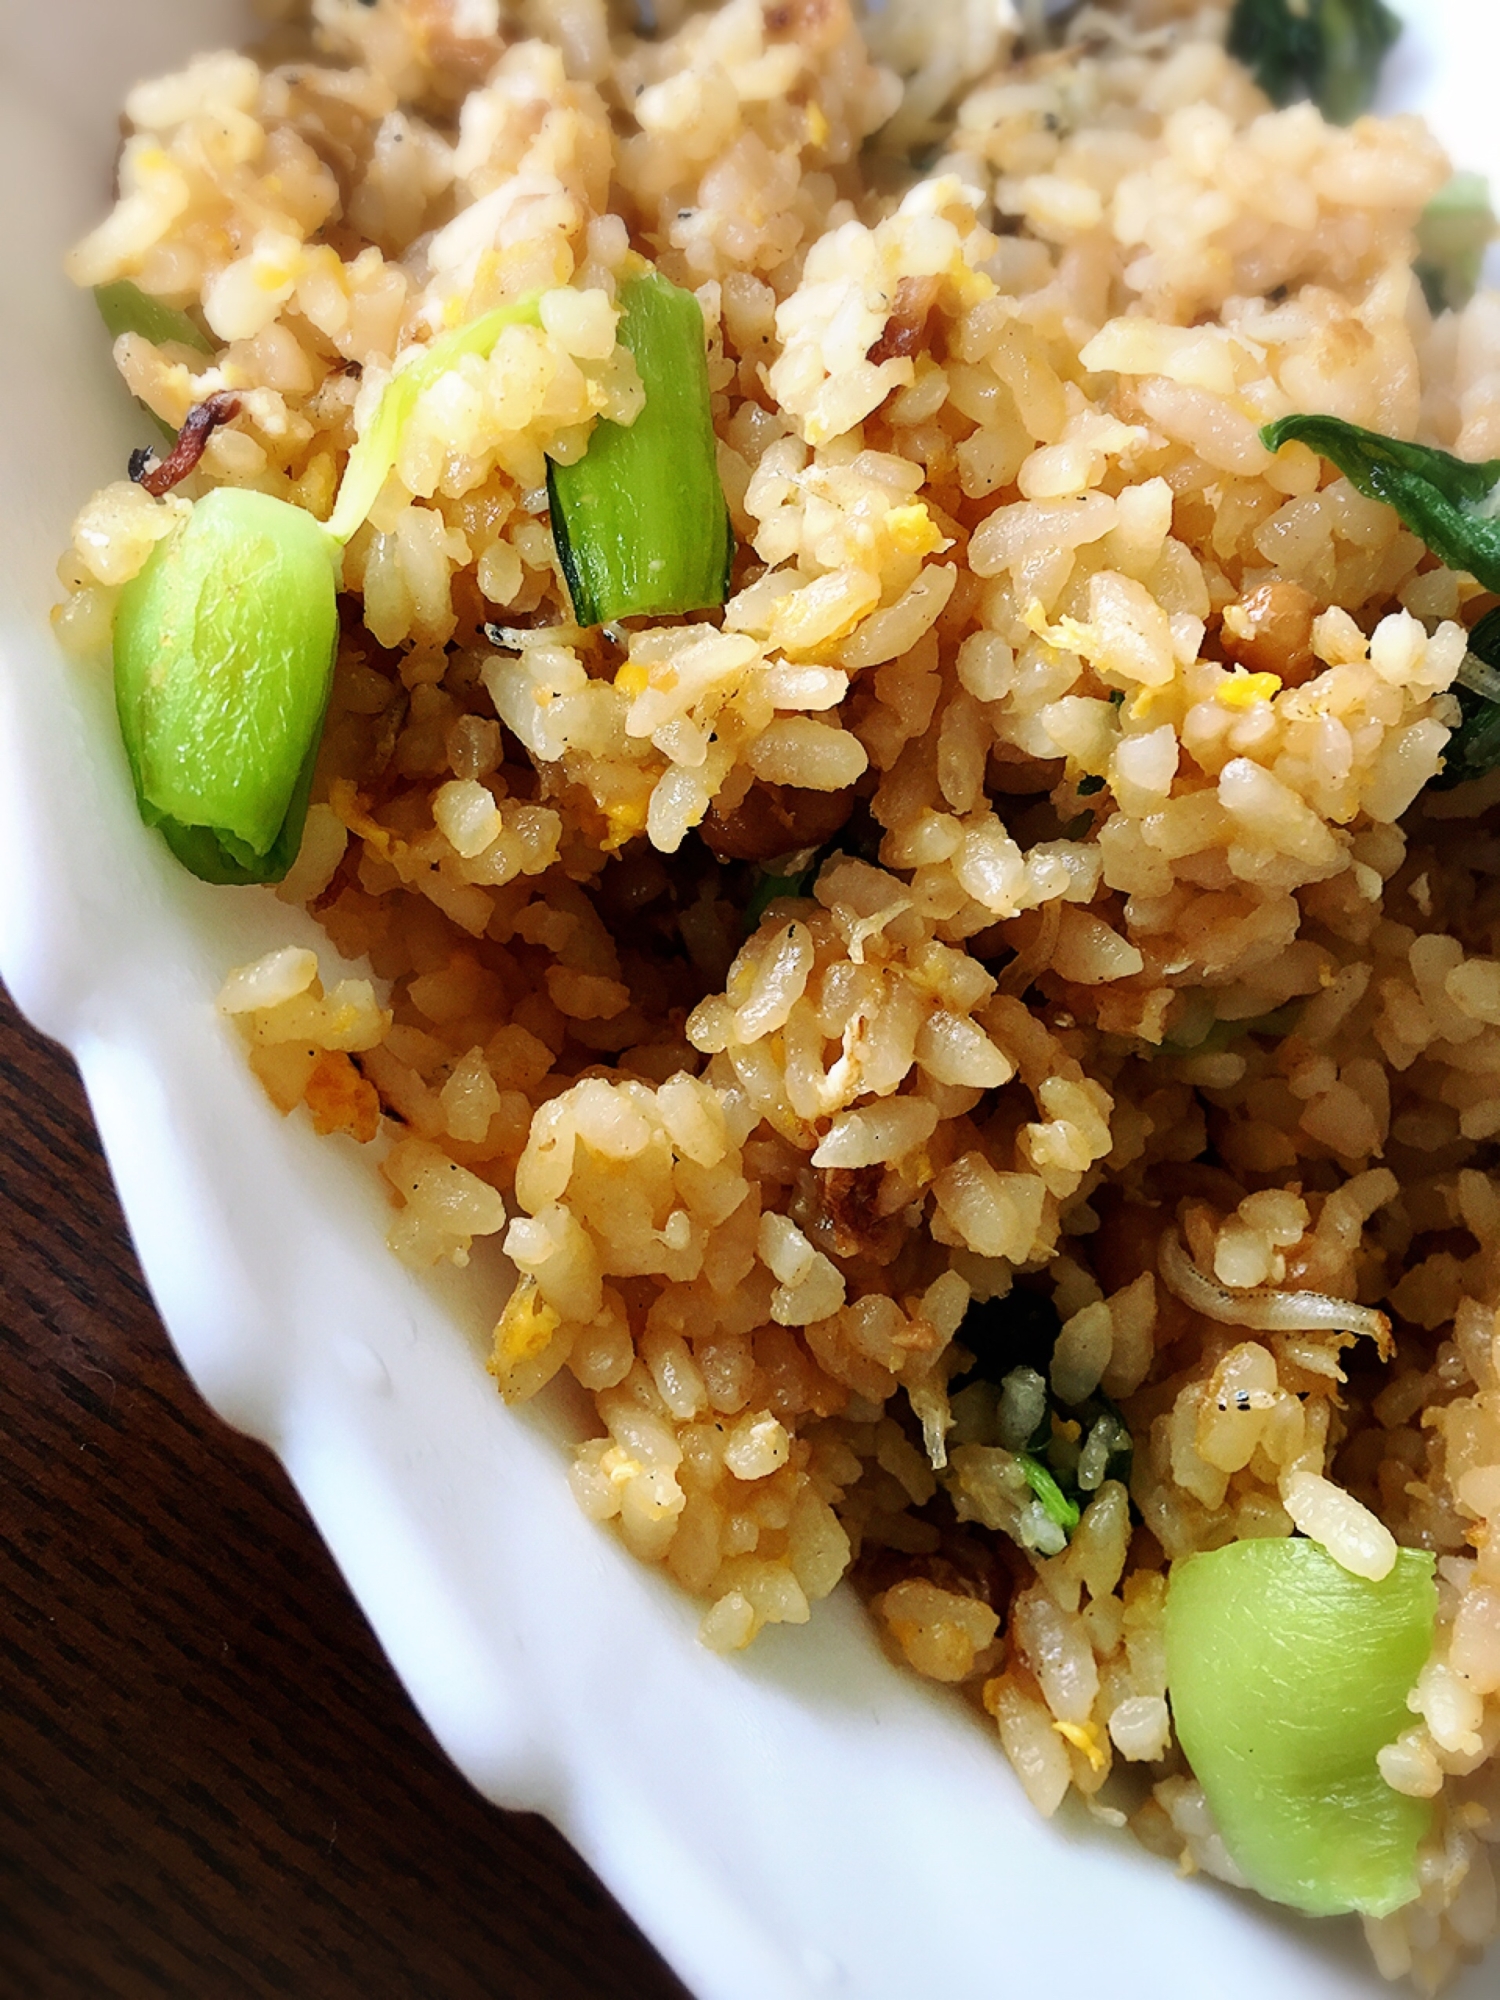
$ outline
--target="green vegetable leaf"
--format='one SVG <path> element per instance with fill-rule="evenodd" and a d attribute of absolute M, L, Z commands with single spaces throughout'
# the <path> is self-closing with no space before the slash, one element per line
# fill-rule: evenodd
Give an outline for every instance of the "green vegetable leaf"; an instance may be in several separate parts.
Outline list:
<path fill-rule="evenodd" d="M 126 331 L 136 333 L 155 346 L 173 343 L 187 346 L 205 354 L 212 354 L 215 350 L 212 342 L 186 314 L 145 293 L 128 279 L 95 288 L 94 295 L 102 319 L 113 340 Z"/>
<path fill-rule="evenodd" d="M 320 746 L 321 728 L 310 744 L 280 831 L 263 857 L 257 856 L 247 844 L 226 831 L 215 832 L 207 828 L 187 826 L 168 816 L 153 816 L 143 805 L 141 814 L 148 824 L 155 824 L 175 857 L 197 878 L 216 885 L 242 886 L 280 882 L 290 870 L 299 851 Z"/>
<path fill-rule="evenodd" d="M 220 487 L 195 504 L 185 524 L 157 547 L 143 570 L 121 593 L 114 634 L 115 693 L 121 729 L 143 819 L 158 827 L 183 864 L 207 881 L 279 881 L 296 857 L 330 684 L 337 637 L 336 546 L 311 514 L 254 491 Z"/>
<path fill-rule="evenodd" d="M 548 482 L 553 532 L 577 621 L 586 627 L 633 614 L 660 615 L 696 611 L 724 603 L 734 547 L 728 513 L 718 473 L 701 309 L 693 295 L 650 270 L 623 283 L 618 339 L 633 354 L 645 391 L 645 407 L 628 428 L 601 419 L 582 458 L 572 465 L 548 464 Z"/>
<path fill-rule="evenodd" d="M 1263 427 L 1261 435 L 1268 448 L 1277 451 L 1286 440 L 1298 439 L 1331 460 L 1360 491 L 1393 507 L 1402 522 L 1451 568 L 1471 573 L 1487 590 L 1500 592 L 1500 460 L 1470 463 L 1436 448 L 1388 438 L 1333 417 L 1298 414 Z M 1462 669 L 1456 692 L 1463 716 L 1446 749 L 1444 770 L 1433 783 L 1442 789 L 1481 775 L 1500 762 L 1500 706 L 1490 692 L 1464 686 Z M 1500 618 L 1492 611 L 1470 633 L 1469 651 L 1485 668 L 1500 669 Z"/>
<path fill-rule="evenodd" d="M 1469 302 L 1477 286 L 1485 250 L 1495 235 L 1497 226 L 1485 177 L 1464 171 L 1453 176 L 1423 210 L 1417 229 L 1419 251 L 1415 267 L 1431 310 L 1460 309 Z"/>
<path fill-rule="evenodd" d="M 1259 85 L 1277 106 L 1310 97 L 1331 121 L 1345 125 L 1367 109 L 1374 96 L 1383 59 L 1401 32 L 1401 20 L 1380 0 L 1236 0 L 1226 39 L 1229 51 L 1252 70 Z"/>
<path fill-rule="evenodd" d="M 1459 702 L 1462 718 L 1445 747 L 1443 771 L 1431 782 L 1435 789 L 1448 789 L 1489 772 L 1500 762 L 1500 702 L 1463 684 L 1462 676 L 1452 690 Z M 1485 667 L 1500 670 L 1500 607 L 1481 618 L 1469 634 L 1468 648 L 1471 660 L 1478 660 Z"/>
<path fill-rule="evenodd" d="M 1500 460 L 1470 463 L 1439 449 L 1387 437 L 1331 416 L 1294 414 L 1263 427 L 1261 435 L 1270 451 L 1295 438 L 1330 460 L 1364 494 L 1392 506 L 1403 521 L 1450 568 L 1471 573 L 1487 590 L 1500 591 Z"/>
<path fill-rule="evenodd" d="M 1265 1015 L 1231 1020 L 1211 1019 L 1206 1029 L 1193 1037 L 1187 1034 L 1167 1036 L 1159 1045 L 1163 1053 L 1174 1055 L 1203 1055 L 1225 1052 L 1249 1034 L 1273 1035 L 1280 1039 L 1291 1032 L 1301 1011 L 1301 1002 L 1291 1002 Z"/>
<path fill-rule="evenodd" d="M 753 933 L 771 904 L 781 898 L 799 897 L 808 893 L 821 864 L 820 858 L 807 868 L 791 875 L 777 875 L 761 870 L 744 912 L 744 928 L 747 936 Z"/>
<path fill-rule="evenodd" d="M 1019 1453 L 1017 1460 L 1029 1486 L 1049 1518 L 1069 1534 L 1081 1520 L 1081 1511 L 1078 1505 L 1066 1496 L 1051 1472 L 1029 1453 Z"/>
<path fill-rule="evenodd" d="M 421 394 L 469 354 L 487 359 L 505 329 L 516 324 L 540 325 L 540 293 L 533 292 L 436 338 L 428 346 L 410 352 L 387 382 L 371 423 L 352 449 L 327 530 L 339 545 L 347 543 L 367 517 L 395 463 L 403 430 Z"/>
<path fill-rule="evenodd" d="M 1351 1574 L 1314 1541 L 1247 1540 L 1173 1563 L 1164 1625 L 1169 1685 L 1177 1734 L 1236 1864 L 1259 1894 L 1317 1916 L 1349 1911 L 1385 1916 L 1417 1894 L 1416 1850 L 1430 1823 L 1430 1806 L 1388 1788 L 1377 1767 L 1376 1754 L 1412 1722 L 1405 1700 L 1430 1652 L 1436 1611 L 1433 1556 L 1403 1549 L 1391 1574 L 1377 1584 Z"/>
<path fill-rule="evenodd" d="M 187 315 L 149 295 L 127 279 L 95 288 L 94 295 L 102 320 L 113 341 L 126 332 L 134 332 L 156 346 L 177 342 L 210 356 L 215 351 L 209 339 Z M 178 433 L 150 409 L 145 410 L 152 423 L 164 439 L 174 442 Z"/>

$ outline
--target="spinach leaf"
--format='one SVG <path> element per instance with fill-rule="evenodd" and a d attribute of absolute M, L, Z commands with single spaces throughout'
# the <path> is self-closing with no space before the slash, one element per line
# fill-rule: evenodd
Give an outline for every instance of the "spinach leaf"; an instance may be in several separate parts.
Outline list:
<path fill-rule="evenodd" d="M 1485 250 L 1496 233 L 1496 219 L 1491 207 L 1487 180 L 1477 173 L 1465 172 L 1454 175 L 1426 206 L 1417 225 L 1418 257 L 1414 267 L 1431 310 L 1436 313 L 1446 308 L 1458 310 L 1468 303 L 1476 289 Z"/>
<path fill-rule="evenodd" d="M 1469 572 L 1488 590 L 1500 592 L 1500 460 L 1476 463 L 1461 460 L 1440 449 L 1389 438 L 1334 417 L 1294 414 L 1263 427 L 1261 436 L 1272 452 L 1289 440 L 1299 440 L 1334 463 L 1359 491 L 1394 508 L 1405 525 L 1452 569 Z"/>
<path fill-rule="evenodd" d="M 1346 125 L 1368 108 L 1374 94 L 1383 58 L 1402 30 L 1400 20 L 1379 0 L 1237 0 L 1228 29 L 1227 49 L 1251 70 L 1261 87 L 1277 106 L 1311 97 L 1331 121 Z"/>
<path fill-rule="evenodd" d="M 1388 438 L 1330 416 L 1293 415 L 1262 428 L 1262 439 L 1273 452 L 1289 439 L 1300 440 L 1332 461 L 1360 491 L 1393 507 L 1405 525 L 1451 568 L 1471 573 L 1486 589 L 1500 594 L 1500 460 L 1472 464 L 1439 449 Z M 1446 748 L 1444 769 L 1432 784 L 1445 789 L 1480 776 L 1500 763 L 1500 705 L 1489 692 L 1463 684 L 1467 674 L 1463 668 L 1455 692 L 1463 715 Z M 1476 682 L 1500 672 L 1500 612 L 1498 608 L 1480 619 L 1469 636 L 1469 653 Z"/>

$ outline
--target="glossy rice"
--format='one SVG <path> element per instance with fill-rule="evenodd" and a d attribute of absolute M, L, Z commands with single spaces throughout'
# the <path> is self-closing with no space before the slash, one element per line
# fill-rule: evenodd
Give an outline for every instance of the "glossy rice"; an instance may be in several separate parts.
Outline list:
<path fill-rule="evenodd" d="M 322 986 L 315 954 L 293 947 L 230 974 L 222 1000 L 275 1104 L 369 1145 L 391 1190 L 394 1246 L 418 1265 L 499 1245 L 493 1374 L 513 1402 L 569 1369 L 598 1411 L 569 1475 L 581 1507 L 703 1602 L 702 1639 L 727 1652 L 812 1610 L 851 1570 L 893 1652 L 982 1707 L 1039 1812 L 1070 1793 L 1190 1871 L 1235 1872 L 1172 1736 L 1160 1619 L 1171 1560 L 1242 1536 L 1312 1535 L 1359 1575 L 1383 1576 L 1401 1543 L 1438 1555 L 1439 1637 L 1383 1776 L 1436 1808 L 1415 1905 L 1366 1927 L 1381 1970 L 1432 1989 L 1495 1931 L 1500 1795 L 1500 777 L 1436 792 L 1467 629 L 1491 601 L 1300 443 L 1269 453 L 1260 425 L 1311 408 L 1480 459 L 1500 456 L 1500 295 L 1433 320 L 1411 273 L 1414 222 L 1450 168 L 1421 123 L 1274 111 L 1223 49 L 1224 14 L 1161 1 L 1074 16 L 1067 47 L 1031 52 L 1004 6 L 894 0 L 862 27 L 843 0 L 657 1 L 649 37 L 597 0 L 317 0 L 283 6 L 257 52 L 212 54 L 130 93 L 117 207 L 72 255 L 79 284 L 126 279 L 198 317 L 214 355 L 121 335 L 114 356 L 128 389 L 171 427 L 220 388 L 243 406 L 172 498 L 114 483 L 79 514 L 58 627 L 80 656 L 106 645 L 115 597 L 196 493 L 250 485 L 327 516 L 344 462 L 402 351 L 532 289 L 542 312 L 421 396 L 373 515 L 346 550 L 336 683 L 302 852 L 284 888 L 371 977 Z M 719 463 L 739 551 L 723 612 L 576 629 L 548 523 L 546 467 L 640 405 L 614 302 L 632 251 L 696 293 L 705 318 Z M 1078 1438 L 1082 1519 L 1068 1542 L 1019 1468 L 1046 1384 L 965 1382 L 976 1301 L 1052 1311 L 1051 1391 L 1064 1406 L 1105 1393 L 1130 1430 L 1134 1464 Z M 1345 1301 L 1345 1329 L 1299 1320 L 1285 1293 Z"/>

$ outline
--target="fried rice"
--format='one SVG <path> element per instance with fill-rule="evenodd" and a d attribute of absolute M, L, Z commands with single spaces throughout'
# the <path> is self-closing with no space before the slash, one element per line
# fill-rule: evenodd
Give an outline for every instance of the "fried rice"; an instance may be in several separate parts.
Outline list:
<path fill-rule="evenodd" d="M 346 549 L 335 687 L 301 853 L 283 888 L 369 976 L 322 985 L 316 954 L 293 946 L 230 974 L 222 999 L 273 1102 L 378 1153 L 399 1253 L 419 1265 L 504 1245 L 491 1371 L 511 1402 L 570 1370 L 598 1414 L 569 1474 L 580 1506 L 703 1602 L 702 1640 L 730 1652 L 853 1578 L 892 1652 L 984 1708 L 1033 1806 L 1052 1815 L 1070 1793 L 1184 1868 L 1239 1878 L 1173 1735 L 1161 1624 L 1171 1562 L 1240 1539 L 1311 1535 L 1357 1575 L 1384 1575 L 1399 1544 L 1437 1555 L 1438 1638 L 1381 1775 L 1434 1808 L 1414 1904 L 1365 1925 L 1380 1970 L 1432 1989 L 1497 1931 L 1500 1759 L 1500 776 L 1436 791 L 1468 629 L 1493 601 L 1301 443 L 1267 450 L 1261 425 L 1309 409 L 1482 459 L 1500 456 L 1500 294 L 1433 317 L 1411 272 L 1415 221 L 1451 170 L 1421 123 L 1273 109 L 1225 48 L 1223 10 L 1159 0 L 1073 14 L 1060 46 L 1028 40 L 1007 5 L 893 0 L 861 22 L 845 0 L 743 0 L 628 18 L 583 0 L 287 0 L 254 54 L 210 54 L 129 94 L 118 204 L 71 259 L 80 285 L 128 280 L 201 320 L 212 354 L 122 333 L 113 354 L 127 388 L 172 429 L 220 390 L 241 405 L 172 496 L 111 484 L 79 514 L 57 626 L 81 658 L 107 645 L 116 599 L 195 494 L 247 485 L 328 517 L 341 470 L 400 352 L 530 291 L 541 316 L 421 395 L 373 514 Z M 548 514 L 546 460 L 578 457 L 597 419 L 632 415 L 640 387 L 614 332 L 620 275 L 637 252 L 698 297 L 706 326 L 718 461 L 738 549 L 723 613 L 575 626 Z M 1069 1536 L 1020 1473 L 1014 1445 L 1038 1415 L 975 1392 L 976 1325 L 1049 1327 L 1037 1384 L 1065 1409 L 1109 1406 L 1127 1433 L 1058 1425 L 1083 1509 Z M 1343 1302 L 1337 1324 L 1287 1305 L 1291 1293 Z"/>

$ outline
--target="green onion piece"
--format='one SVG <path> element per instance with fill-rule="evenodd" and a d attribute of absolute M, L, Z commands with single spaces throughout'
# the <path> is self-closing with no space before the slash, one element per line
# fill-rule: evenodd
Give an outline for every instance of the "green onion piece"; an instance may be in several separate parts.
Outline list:
<path fill-rule="evenodd" d="M 197 876 L 215 882 L 280 881 L 296 857 L 330 685 L 337 638 L 336 545 L 311 514 L 255 491 L 219 487 L 196 503 L 183 526 L 161 543 L 119 599 L 114 632 L 115 692 L 120 725 L 142 818 L 160 829 L 179 859 Z"/>
<path fill-rule="evenodd" d="M 1384 57 L 1401 32 L 1401 20 L 1380 0 L 1236 0 L 1227 34 L 1228 51 L 1250 68 L 1260 86 L 1277 106 L 1310 97 L 1334 123 L 1347 124 L 1370 106 Z"/>
<path fill-rule="evenodd" d="M 1485 249 L 1495 236 L 1497 224 L 1491 205 L 1487 179 L 1475 172 L 1456 173 L 1424 208 L 1417 227 L 1418 257 L 1415 266 L 1430 308 L 1435 313 L 1445 308 L 1459 310 L 1471 300 L 1478 282 Z"/>
<path fill-rule="evenodd" d="M 206 354 L 215 352 L 214 345 L 201 329 L 184 313 L 145 293 L 131 281 L 123 280 L 94 288 L 94 295 L 101 317 L 112 339 L 126 332 L 136 333 L 155 346 L 171 343 L 187 346 Z"/>
<path fill-rule="evenodd" d="M 1076 1527 L 1082 1516 L 1078 1505 L 1066 1496 L 1051 1472 L 1029 1453 L 1019 1453 L 1017 1460 L 1029 1486 L 1049 1518 L 1067 1533 Z"/>
<path fill-rule="evenodd" d="M 548 464 L 548 484 L 554 537 L 578 624 L 590 627 L 625 616 L 684 613 L 724 603 L 734 542 L 718 473 L 701 309 L 693 295 L 649 270 L 623 283 L 618 338 L 634 357 L 645 391 L 645 406 L 629 428 L 601 419 L 582 458 L 572 465 Z"/>
<path fill-rule="evenodd" d="M 1433 1555 L 1403 1548 L 1389 1574 L 1377 1583 L 1349 1573 L 1311 1539 L 1255 1539 L 1175 1561 L 1170 1572 L 1164 1627 L 1170 1699 L 1179 1740 L 1235 1862 L 1258 1893 L 1316 1916 L 1357 1910 L 1379 1918 L 1409 1902 L 1417 1892 L 1416 1851 L 1431 1822 L 1431 1806 L 1390 1789 L 1380 1774 L 1376 1755 L 1412 1723 L 1406 1699 L 1431 1651 L 1437 1602 Z"/>
<path fill-rule="evenodd" d="M 421 394 L 468 355 L 488 358 L 505 328 L 519 324 L 540 325 L 539 294 L 534 292 L 435 339 L 396 370 L 384 390 L 370 426 L 352 449 L 327 530 L 338 544 L 346 544 L 368 516 L 396 460 L 402 432 Z"/>

